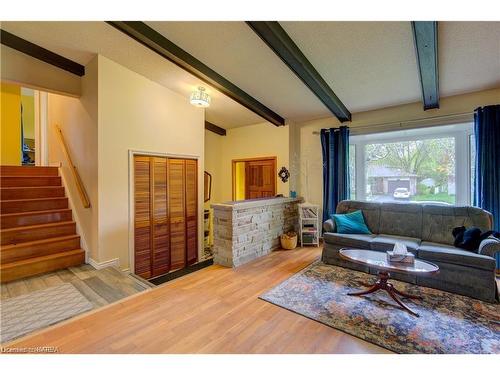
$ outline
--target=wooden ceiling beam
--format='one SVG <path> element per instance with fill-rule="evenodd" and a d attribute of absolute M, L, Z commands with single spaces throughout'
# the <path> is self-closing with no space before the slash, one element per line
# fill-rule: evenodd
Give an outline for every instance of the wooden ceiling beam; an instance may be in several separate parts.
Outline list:
<path fill-rule="evenodd" d="M 205 121 L 205 129 L 210 131 L 221 136 L 226 136 L 226 129 L 224 129 L 214 124 L 207 121 Z"/>
<path fill-rule="evenodd" d="M 438 25 L 436 21 L 414 21 L 411 22 L 417 61 L 424 108 L 424 110 L 439 108 L 439 83 L 438 60 Z"/>
<path fill-rule="evenodd" d="M 85 67 L 82 65 L 33 43 L 8 32 L 0 28 L 0 40 L 1 44 L 21 52 L 49 64 L 64 70 L 81 77 L 81 76 L 85 75 Z"/>
<path fill-rule="evenodd" d="M 246 21 L 248 25 L 302 81 L 337 118 L 340 122 L 351 121 L 351 113 L 336 95 L 330 87 L 278 22 L 274 21 Z"/>
<path fill-rule="evenodd" d="M 107 23 L 134 39 L 145 46 L 198 78 L 217 90 L 221 92 L 266 120 L 277 126 L 281 126 L 285 125 L 285 119 L 279 115 L 253 97 L 184 50 L 144 23 L 140 21 L 108 21 Z"/>

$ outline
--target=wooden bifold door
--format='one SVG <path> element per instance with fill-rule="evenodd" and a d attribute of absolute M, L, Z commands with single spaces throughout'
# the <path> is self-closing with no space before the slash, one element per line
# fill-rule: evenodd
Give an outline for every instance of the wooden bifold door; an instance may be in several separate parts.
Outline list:
<path fill-rule="evenodd" d="M 134 200 L 135 204 L 134 237 L 135 274 L 147 279 L 162 275 L 174 270 L 180 269 L 197 262 L 197 161 L 192 159 L 184 159 L 135 155 L 134 160 Z"/>

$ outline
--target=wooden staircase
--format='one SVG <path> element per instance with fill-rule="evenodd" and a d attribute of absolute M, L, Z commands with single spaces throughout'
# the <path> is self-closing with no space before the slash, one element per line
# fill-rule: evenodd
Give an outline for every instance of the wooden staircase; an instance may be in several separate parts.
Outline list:
<path fill-rule="evenodd" d="M 56 167 L 8 166 L 0 166 L 0 282 L 6 282 L 85 263 L 85 252 L 80 247 L 80 237 L 76 233 L 76 224 L 72 219 L 72 212 L 68 205 L 68 200 Z"/>

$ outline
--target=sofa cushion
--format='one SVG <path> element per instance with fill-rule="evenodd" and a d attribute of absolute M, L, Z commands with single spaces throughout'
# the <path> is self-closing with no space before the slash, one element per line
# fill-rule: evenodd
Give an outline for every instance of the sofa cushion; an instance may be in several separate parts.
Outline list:
<path fill-rule="evenodd" d="M 421 259 L 433 262 L 440 262 L 473 267 L 488 270 L 495 270 L 496 263 L 494 258 L 487 256 L 474 253 L 451 246 L 438 243 L 428 242 L 422 242 L 418 249 L 417 257 Z"/>
<path fill-rule="evenodd" d="M 452 232 L 454 228 L 462 226 L 466 227 L 470 227 L 474 226 L 479 228 L 483 231 L 491 230 L 492 224 L 491 214 L 479 208 L 475 207 L 443 206 L 424 204 L 423 209 L 422 241 L 453 245 L 455 239 Z"/>
<path fill-rule="evenodd" d="M 366 234 L 351 234 L 329 233 L 324 233 L 324 242 L 341 247 L 346 247 L 364 249 L 370 249 L 370 243 L 375 236 Z"/>
<path fill-rule="evenodd" d="M 421 238 L 422 230 L 422 207 L 420 204 L 406 203 L 382 203 L 380 211 L 380 224 L 378 233 L 382 234 L 402 236 L 416 238 Z"/>
<path fill-rule="evenodd" d="M 386 251 L 393 250 L 395 242 L 400 242 L 404 243 L 407 247 L 408 251 L 413 252 L 411 253 L 416 253 L 421 241 L 420 239 L 411 237 L 390 235 L 378 235 L 371 241 L 370 245 L 372 250 L 382 251 Z"/>

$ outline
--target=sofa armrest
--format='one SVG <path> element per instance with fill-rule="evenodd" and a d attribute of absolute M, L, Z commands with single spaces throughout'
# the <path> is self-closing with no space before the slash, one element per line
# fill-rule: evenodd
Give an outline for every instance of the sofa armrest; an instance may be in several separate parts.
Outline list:
<path fill-rule="evenodd" d="M 323 232 L 334 232 L 335 230 L 335 224 L 333 220 L 331 219 L 329 219 L 323 223 Z"/>
<path fill-rule="evenodd" d="M 496 252 L 500 252 L 500 240 L 499 240 L 495 238 L 488 238 L 484 240 L 483 240 L 480 245 L 479 247 L 478 254 L 494 257 Z"/>

